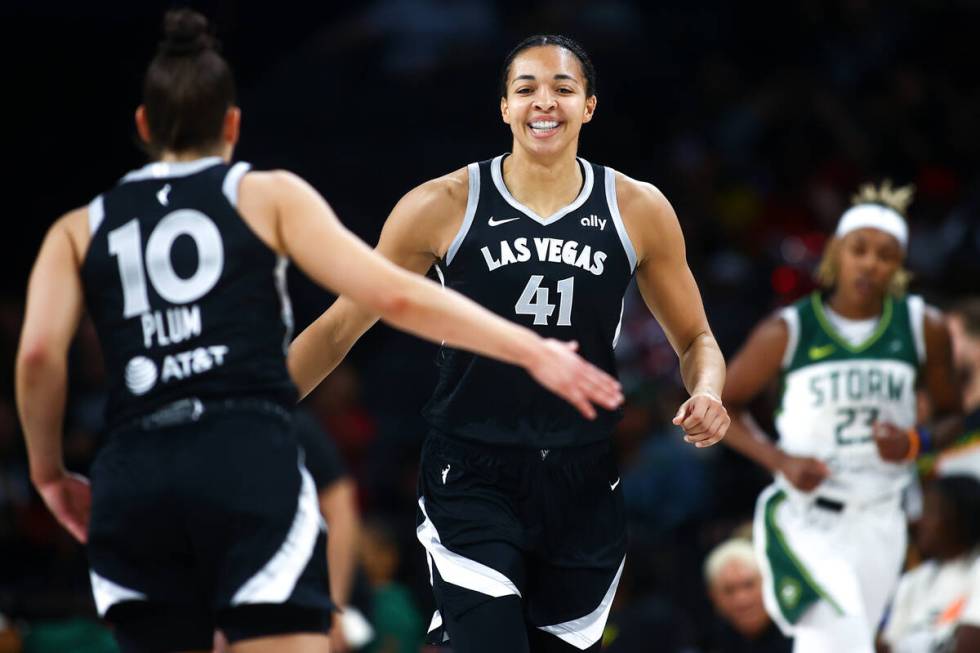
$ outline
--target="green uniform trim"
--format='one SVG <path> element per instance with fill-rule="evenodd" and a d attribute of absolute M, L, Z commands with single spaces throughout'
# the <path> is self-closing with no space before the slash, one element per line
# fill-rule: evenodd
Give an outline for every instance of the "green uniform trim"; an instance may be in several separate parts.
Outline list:
<path fill-rule="evenodd" d="M 773 589 L 780 611 L 788 623 L 795 624 L 809 607 L 821 599 L 826 600 L 837 613 L 843 616 L 844 612 L 837 603 L 812 577 L 806 568 L 791 550 L 775 520 L 775 512 L 778 507 L 787 497 L 783 490 L 778 490 L 765 504 L 764 520 L 766 536 L 766 556 L 772 570 Z"/>
<path fill-rule="evenodd" d="M 860 353 L 871 347 L 874 343 L 878 341 L 891 324 L 894 307 L 892 297 L 887 294 L 884 300 L 881 317 L 875 331 L 869 338 L 859 345 L 852 345 L 838 333 L 830 323 L 824 311 L 823 302 L 819 293 L 815 292 L 810 297 L 813 310 L 819 324 L 824 331 L 836 344 L 844 349 L 853 353 Z"/>

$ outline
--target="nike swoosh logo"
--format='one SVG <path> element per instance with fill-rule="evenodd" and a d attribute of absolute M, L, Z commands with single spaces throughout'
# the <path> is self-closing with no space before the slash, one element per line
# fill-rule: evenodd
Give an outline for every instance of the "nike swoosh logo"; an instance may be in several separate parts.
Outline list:
<path fill-rule="evenodd" d="M 610 483 L 610 489 L 614 491 L 619 484 L 620 484 L 621 478 L 621 476 L 619 479 L 618 477 L 614 483 Z"/>
<path fill-rule="evenodd" d="M 492 227 L 497 226 L 520 219 L 519 217 L 516 217 L 508 219 L 496 220 L 491 216 L 488 221 L 488 225 Z"/>
<path fill-rule="evenodd" d="M 834 353 L 836 346 L 831 344 L 819 347 L 815 346 L 809 348 L 809 356 L 811 360 L 820 360 Z"/>

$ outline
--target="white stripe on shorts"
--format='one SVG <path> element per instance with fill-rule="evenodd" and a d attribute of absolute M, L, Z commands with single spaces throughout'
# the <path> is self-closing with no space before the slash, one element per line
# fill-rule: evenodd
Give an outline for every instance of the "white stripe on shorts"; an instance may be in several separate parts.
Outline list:
<path fill-rule="evenodd" d="M 231 605 L 263 603 L 284 603 L 292 593 L 299 578 L 313 555 L 319 532 L 326 529 L 319 508 L 314 481 L 303 463 L 301 454 L 298 464 L 302 479 L 298 503 L 293 523 L 280 548 L 258 572 L 247 581 L 233 596 Z"/>
<path fill-rule="evenodd" d="M 620 581 L 625 561 L 624 557 L 605 595 L 595 610 L 585 616 L 562 623 L 539 627 L 539 629 L 556 636 L 575 647 L 584 650 L 593 645 L 601 639 L 608 617 L 616 590 Z"/>
<path fill-rule="evenodd" d="M 147 596 L 141 592 L 125 587 L 98 574 L 94 570 L 90 570 L 90 577 L 94 598 L 99 616 L 104 617 L 108 610 L 115 604 L 127 601 L 146 600 Z"/>
<path fill-rule="evenodd" d="M 443 580 L 449 583 L 493 597 L 512 595 L 522 596 L 520 592 L 512 581 L 500 572 L 484 564 L 471 560 L 449 550 L 441 542 L 437 529 L 426 513 L 424 499 L 420 497 L 418 503 L 425 519 L 417 529 L 417 538 L 428 553 Z"/>

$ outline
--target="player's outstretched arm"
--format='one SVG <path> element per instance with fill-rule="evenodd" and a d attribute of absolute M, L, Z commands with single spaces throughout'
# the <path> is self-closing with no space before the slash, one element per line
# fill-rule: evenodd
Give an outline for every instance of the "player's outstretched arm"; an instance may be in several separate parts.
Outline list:
<path fill-rule="evenodd" d="M 83 208 L 67 214 L 48 231 L 30 276 L 25 313 L 16 363 L 16 390 L 18 411 L 25 436 L 32 481 L 58 521 L 79 541 L 85 542 L 91 498 L 87 481 L 66 471 L 63 460 L 62 430 L 67 388 L 67 354 L 83 310 L 83 294 L 79 272 L 81 253 L 72 239 L 71 230 L 86 221 L 87 211 Z"/>
<path fill-rule="evenodd" d="M 777 377 L 788 341 L 788 332 L 785 322 L 778 316 L 772 316 L 759 324 L 750 335 L 747 341 L 729 364 L 727 382 L 722 398 L 732 413 L 732 423 L 725 443 L 773 473 L 782 473 L 792 485 L 804 491 L 815 489 L 830 473 L 824 463 L 816 459 L 790 456 L 781 451 L 756 423 L 745 406 Z"/>
<path fill-rule="evenodd" d="M 699 290 L 686 260 L 685 243 L 676 215 L 664 196 L 652 186 L 621 176 L 617 182 L 617 196 L 621 212 L 637 254 L 637 284 L 646 304 L 661 325 L 679 358 L 682 378 L 691 396 L 679 409 L 673 421 L 685 430 L 685 440 L 699 447 L 711 446 L 724 438 L 731 421 L 721 399 L 726 373 L 724 358 L 708 324 Z"/>
<path fill-rule="evenodd" d="M 436 342 L 441 342 L 523 367 L 540 383 L 571 403 L 587 418 L 595 418 L 593 403 L 612 409 L 620 405 L 622 397 L 618 381 L 576 356 L 573 346 L 541 338 L 531 330 L 505 320 L 458 294 L 415 274 L 408 272 L 376 253 L 342 226 L 326 203 L 307 183 L 289 173 L 264 173 L 275 176 L 278 226 L 284 251 L 314 280 L 337 293 L 347 296 L 398 328 Z"/>
<path fill-rule="evenodd" d="M 406 194 L 393 209 L 383 228 L 375 251 L 403 269 L 422 275 L 426 274 L 434 262 L 441 257 L 459 227 L 467 201 L 468 187 L 466 168 L 425 183 Z M 354 344 L 379 318 L 379 314 L 341 295 L 329 308 L 294 339 L 289 348 L 288 361 L 290 372 L 302 398 L 315 388 L 344 358 Z"/>

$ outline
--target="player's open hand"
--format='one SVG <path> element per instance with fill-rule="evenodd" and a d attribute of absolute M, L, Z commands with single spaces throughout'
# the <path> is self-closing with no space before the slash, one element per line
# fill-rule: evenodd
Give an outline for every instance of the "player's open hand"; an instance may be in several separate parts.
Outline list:
<path fill-rule="evenodd" d="M 60 524 L 67 529 L 72 536 L 81 543 L 86 543 L 91 506 L 91 488 L 87 479 L 77 474 L 66 473 L 61 476 L 49 481 L 37 483 L 37 490 L 52 513 Z"/>
<path fill-rule="evenodd" d="M 909 454 L 911 445 L 909 435 L 906 429 L 902 429 L 890 423 L 877 422 L 872 425 L 872 434 L 881 459 L 888 462 L 901 462 L 906 460 Z"/>
<path fill-rule="evenodd" d="M 571 403 L 582 415 L 591 420 L 597 416 L 594 404 L 610 410 L 618 408 L 623 402 L 622 390 L 618 381 L 598 368 L 584 360 L 576 353 L 578 346 L 576 342 L 563 342 L 552 339 L 545 339 L 538 355 L 526 363 L 525 367 L 535 380 L 543 386 Z"/>
<path fill-rule="evenodd" d="M 700 448 L 711 446 L 722 440 L 727 432 L 731 420 L 719 397 L 707 392 L 697 392 L 681 405 L 672 421 L 676 425 L 682 427 L 685 433 L 684 440 Z"/>
<path fill-rule="evenodd" d="M 787 454 L 782 459 L 777 469 L 791 485 L 804 492 L 810 492 L 820 485 L 830 474 L 830 470 L 825 463 L 815 458 L 809 457 L 792 456 Z"/>

